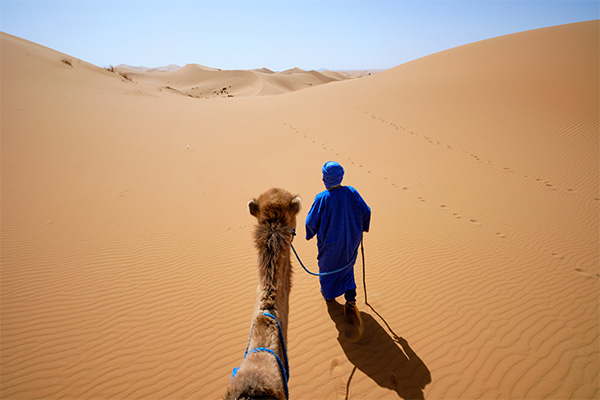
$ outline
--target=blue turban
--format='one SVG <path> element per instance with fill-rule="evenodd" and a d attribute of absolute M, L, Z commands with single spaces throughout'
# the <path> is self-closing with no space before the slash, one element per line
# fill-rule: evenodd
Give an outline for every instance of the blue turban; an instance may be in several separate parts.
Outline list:
<path fill-rule="evenodd" d="M 329 161 L 323 165 L 322 169 L 323 177 L 323 181 L 327 189 L 328 188 L 340 184 L 342 181 L 344 173 L 343 167 L 338 163 L 334 161 Z"/>

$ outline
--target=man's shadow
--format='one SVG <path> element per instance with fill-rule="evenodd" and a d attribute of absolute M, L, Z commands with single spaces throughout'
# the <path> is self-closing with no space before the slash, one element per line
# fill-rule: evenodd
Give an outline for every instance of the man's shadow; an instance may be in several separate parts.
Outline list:
<path fill-rule="evenodd" d="M 364 312 L 360 312 L 362 320 L 363 332 L 360 339 L 356 339 L 356 331 L 354 327 L 346 318 L 344 314 L 344 306 L 336 301 L 327 303 L 328 311 L 339 333 L 338 340 L 349 361 L 358 369 L 375 381 L 378 385 L 395 391 L 402 399 L 424 399 L 423 390 L 426 385 L 431 382 L 430 372 L 423 362 L 410 347 L 406 340 L 395 335 L 393 339 L 380 324 L 370 315 Z M 349 377 L 349 384 L 354 372 Z"/>

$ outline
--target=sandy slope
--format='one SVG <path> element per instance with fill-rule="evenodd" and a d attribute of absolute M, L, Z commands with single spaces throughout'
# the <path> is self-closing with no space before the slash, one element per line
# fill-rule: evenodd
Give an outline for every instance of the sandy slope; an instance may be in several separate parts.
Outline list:
<path fill-rule="evenodd" d="M 251 238 L 254 220 L 246 211 L 246 201 L 274 185 L 303 196 L 302 222 L 314 195 L 321 190 L 320 165 L 331 158 L 346 166 L 346 184 L 356 186 L 373 210 L 372 230 L 365 238 L 367 292 L 372 309 L 360 303 L 368 333 L 359 345 L 339 337 L 339 307 L 327 308 L 319 295 L 317 281 L 296 267 L 289 320 L 290 390 L 293 399 L 368 398 L 599 398 L 599 211 L 598 20 L 522 33 L 480 42 L 439 53 L 372 76 L 271 96 L 196 99 L 158 88 L 162 83 L 125 78 L 73 58 L 71 67 L 60 60 L 63 54 L 2 34 L 1 209 L 1 398 L 220 398 L 233 368 L 241 363 L 253 307 L 257 260 Z M 195 90 L 196 77 L 208 73 L 192 65 L 181 69 L 170 87 L 179 91 Z M 235 71 L 240 93 L 260 94 L 254 71 Z M 307 265 L 315 266 L 316 244 L 302 240 L 303 225 L 294 243 Z M 361 267 L 356 267 L 359 298 L 363 299 Z M 296 85 L 293 81 L 273 82 L 273 88 Z M 403 340 L 394 341 L 387 326 Z"/>

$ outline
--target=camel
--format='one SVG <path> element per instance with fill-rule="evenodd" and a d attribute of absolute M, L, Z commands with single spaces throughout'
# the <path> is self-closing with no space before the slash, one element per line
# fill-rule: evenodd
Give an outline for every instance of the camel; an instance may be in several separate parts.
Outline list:
<path fill-rule="evenodd" d="M 258 282 L 255 305 L 248 343 L 244 357 L 240 367 L 235 369 L 227 390 L 225 399 L 237 399 L 270 398 L 282 400 L 289 397 L 287 382 L 289 378 L 289 369 L 286 349 L 289 306 L 289 296 L 291 288 L 291 271 L 290 248 L 296 225 L 296 216 L 300 209 L 300 198 L 292 195 L 283 189 L 273 188 L 248 203 L 249 213 L 259 220 L 254 234 L 255 244 L 258 251 Z"/>

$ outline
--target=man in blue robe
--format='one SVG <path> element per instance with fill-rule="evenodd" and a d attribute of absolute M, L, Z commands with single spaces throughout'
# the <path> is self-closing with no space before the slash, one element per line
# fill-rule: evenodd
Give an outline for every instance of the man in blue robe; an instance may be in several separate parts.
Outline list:
<path fill-rule="evenodd" d="M 320 273 L 324 273 L 344 269 L 335 273 L 320 276 L 321 292 L 326 301 L 330 302 L 343 294 L 346 300 L 345 310 L 350 309 L 359 317 L 358 311 L 356 307 L 356 285 L 354 277 L 354 266 L 362 238 L 363 232 L 368 232 L 370 224 L 371 210 L 355 188 L 341 185 L 344 173 L 343 167 L 338 162 L 330 161 L 322 166 L 323 181 L 327 190 L 317 194 L 305 221 L 306 233 L 306 239 L 309 240 L 316 235 L 318 248 L 318 262 Z"/>

